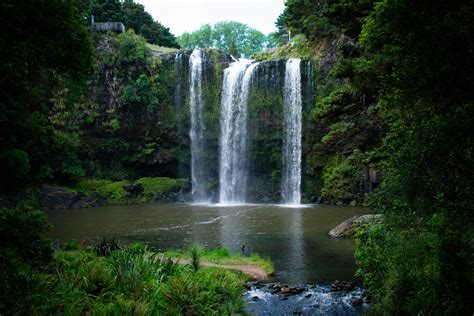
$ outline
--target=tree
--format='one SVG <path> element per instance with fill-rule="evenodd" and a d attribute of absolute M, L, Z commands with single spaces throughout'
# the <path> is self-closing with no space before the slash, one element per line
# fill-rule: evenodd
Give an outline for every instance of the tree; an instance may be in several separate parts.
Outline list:
<path fill-rule="evenodd" d="M 377 210 L 384 213 L 386 218 L 384 239 L 366 246 L 369 252 L 383 254 L 385 260 L 374 266 L 367 265 L 366 257 L 359 258 L 363 275 L 376 299 L 376 311 L 391 314 L 469 314 L 474 308 L 469 292 L 474 283 L 474 263 L 472 259 L 473 222 L 474 152 L 473 132 L 474 120 L 474 85 L 472 52 L 474 48 L 474 6 L 472 1 L 447 2 L 440 0 L 428 2 L 384 0 L 377 3 L 361 30 L 362 56 L 354 60 L 354 68 L 360 77 L 374 78 L 369 83 L 377 88 L 379 103 L 389 128 L 384 147 L 386 176 L 375 203 Z"/>
<path fill-rule="evenodd" d="M 116 0 L 82 0 L 85 1 L 90 1 L 89 9 L 84 9 L 85 5 L 81 6 L 85 15 L 93 14 L 97 22 L 114 21 L 123 22 L 127 29 L 133 29 L 136 33 L 141 35 L 146 39 L 148 43 L 169 47 L 173 47 L 180 48 L 176 41 L 176 37 L 170 32 L 170 30 L 157 21 L 154 21 L 152 16 L 147 12 L 142 4 L 136 3 L 132 0 L 124 0 L 123 2 Z"/>
<path fill-rule="evenodd" d="M 90 72 L 92 60 L 92 47 L 89 35 L 83 18 L 71 3 L 58 0 L 43 2 L 6 0 L 0 4 L 2 36 L 0 42 L 1 73 L 0 88 L 2 95 L 0 102 L 0 162 L 2 177 L 2 188 L 15 188 L 43 175 L 60 176 L 65 175 L 69 172 L 61 169 L 61 165 L 75 166 L 81 168 L 73 149 L 67 152 L 64 147 L 57 151 L 57 145 L 60 140 L 49 117 L 55 94 L 66 81 L 78 81 Z M 62 165 L 54 164 L 53 160 L 60 161 Z"/>
<path fill-rule="evenodd" d="M 133 0 L 127 0 L 122 4 L 123 18 L 123 22 L 128 29 L 134 29 L 136 33 L 142 35 L 149 43 L 169 47 L 174 47 L 179 48 L 174 35 L 170 32 L 169 28 L 164 27 L 161 23 L 154 21 L 151 15 L 147 12 L 145 10 L 143 5 L 133 2 Z"/>
<path fill-rule="evenodd" d="M 208 24 L 203 25 L 200 29 L 190 33 L 183 33 L 177 40 L 184 49 L 192 49 L 196 47 L 211 47 L 223 50 L 223 51 L 237 53 L 243 56 L 247 57 L 255 53 L 268 47 L 269 41 L 265 35 L 257 30 L 239 22 L 231 21 L 226 21 L 222 22 L 219 22 L 212 26 Z"/>

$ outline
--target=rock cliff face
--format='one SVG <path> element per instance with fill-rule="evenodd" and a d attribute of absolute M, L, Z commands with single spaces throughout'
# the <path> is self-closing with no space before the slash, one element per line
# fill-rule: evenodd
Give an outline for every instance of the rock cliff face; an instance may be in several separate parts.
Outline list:
<path fill-rule="evenodd" d="M 98 38 L 96 45 L 96 66 L 87 101 L 82 105 L 83 118 L 83 159 L 88 162 L 86 175 L 101 178 L 108 178 L 117 180 L 137 178 L 147 176 L 163 176 L 175 178 L 190 178 L 190 158 L 189 59 L 191 51 L 176 51 L 170 52 L 148 49 L 146 44 L 128 34 L 123 34 L 116 37 L 103 36 Z M 360 163 L 364 159 L 356 155 L 377 143 L 379 130 L 376 119 L 370 117 L 349 92 L 344 91 L 344 82 L 332 76 L 331 72 L 340 57 L 338 45 L 353 45 L 341 36 L 314 47 L 314 60 L 302 60 L 301 67 L 303 110 L 302 159 L 302 202 L 341 201 L 348 203 L 354 200 L 362 200 L 377 184 L 379 175 L 371 165 Z M 249 182 L 248 201 L 257 202 L 279 202 L 282 162 L 285 58 L 260 61 L 252 79 L 248 105 Z M 204 117 L 206 145 L 203 149 L 210 170 L 206 186 L 212 196 L 217 194 L 218 184 L 220 113 L 223 76 L 225 70 L 233 60 L 231 56 L 217 50 L 205 49 L 206 59 L 203 70 L 204 81 L 203 90 L 205 105 Z M 343 89 L 335 96 L 331 93 Z"/>

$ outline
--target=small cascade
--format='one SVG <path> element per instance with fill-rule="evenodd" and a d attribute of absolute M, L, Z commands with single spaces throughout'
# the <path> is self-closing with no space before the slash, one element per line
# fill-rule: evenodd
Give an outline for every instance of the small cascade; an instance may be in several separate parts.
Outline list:
<path fill-rule="evenodd" d="M 219 199 L 219 203 L 224 204 L 233 204 L 244 203 L 246 195 L 248 172 L 247 118 L 247 104 L 253 72 L 259 63 L 252 63 L 246 59 L 242 59 L 233 63 L 224 72 L 224 78 L 221 105 L 220 127 L 221 131 L 220 138 L 220 151 L 219 182 L 220 186 Z"/>
<path fill-rule="evenodd" d="M 282 193 L 282 203 L 292 205 L 298 205 L 301 201 L 301 157 L 302 151 L 301 147 L 302 129 L 302 109 L 300 59 L 291 58 L 287 60 L 286 64 L 284 88 L 284 97 L 285 101 L 284 118 L 283 160 L 282 181 L 281 187 Z"/>
<path fill-rule="evenodd" d="M 205 130 L 204 114 L 205 102 L 203 94 L 204 70 L 206 56 L 201 49 L 195 49 L 192 53 L 189 60 L 189 66 L 190 78 L 189 83 L 191 126 L 190 130 L 191 146 L 191 165 L 192 193 L 194 202 L 208 202 L 208 197 L 205 188 L 207 181 L 207 170 L 204 152 L 206 145 L 204 134 Z"/>

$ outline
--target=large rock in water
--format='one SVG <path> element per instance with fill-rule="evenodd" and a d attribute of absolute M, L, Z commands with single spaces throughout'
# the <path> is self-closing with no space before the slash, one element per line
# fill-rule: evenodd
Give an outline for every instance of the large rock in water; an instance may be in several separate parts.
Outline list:
<path fill-rule="evenodd" d="M 41 209 L 57 209 L 80 208 L 86 208 L 93 207 L 97 206 L 101 204 L 98 198 L 94 196 L 88 196 L 77 192 L 71 191 L 66 188 L 57 186 L 47 185 L 43 185 L 42 190 L 38 197 L 38 204 Z"/>
<path fill-rule="evenodd" d="M 329 235 L 334 238 L 341 238 L 350 237 L 354 235 L 354 230 L 357 225 L 364 223 L 368 223 L 373 225 L 378 224 L 382 222 L 382 214 L 367 214 L 359 216 L 357 215 L 349 219 L 344 221 L 338 225 L 334 228 L 330 230 Z"/>
<path fill-rule="evenodd" d="M 38 198 L 39 205 L 41 209 L 63 209 L 70 208 L 79 198 L 79 193 L 70 191 L 64 188 L 56 186 L 47 185 L 43 185 L 42 190 Z"/>

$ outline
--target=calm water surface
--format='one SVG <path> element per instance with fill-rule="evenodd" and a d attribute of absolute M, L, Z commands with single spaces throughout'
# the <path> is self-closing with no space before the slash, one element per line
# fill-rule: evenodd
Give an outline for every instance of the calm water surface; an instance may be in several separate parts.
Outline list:
<path fill-rule="evenodd" d="M 289 208 L 273 205 L 251 205 L 224 207 L 213 205 L 167 204 L 146 204 L 130 206 L 111 206 L 88 209 L 54 210 L 46 212 L 54 227 L 50 234 L 52 238 L 63 242 L 73 240 L 83 240 L 92 241 L 103 236 L 115 236 L 127 242 L 139 241 L 147 244 L 156 250 L 184 249 L 194 241 L 212 248 L 223 246 L 227 247 L 233 252 L 240 252 L 244 244 L 247 253 L 250 251 L 271 258 L 277 271 L 273 281 L 307 284 L 327 284 L 336 280 L 354 280 L 353 276 L 356 268 L 353 257 L 354 243 L 352 239 L 335 240 L 327 236 L 328 231 L 342 221 L 356 215 L 367 214 L 370 210 L 361 208 L 319 205 L 301 208 Z"/>

